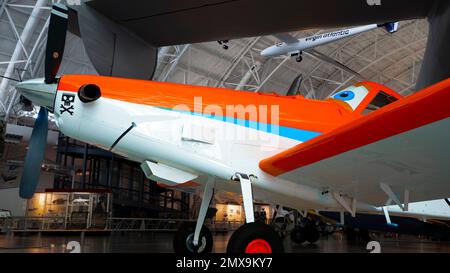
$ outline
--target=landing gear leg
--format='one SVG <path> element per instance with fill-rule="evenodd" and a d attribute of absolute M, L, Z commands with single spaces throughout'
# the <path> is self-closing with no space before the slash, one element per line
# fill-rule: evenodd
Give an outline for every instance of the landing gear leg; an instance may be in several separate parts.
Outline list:
<path fill-rule="evenodd" d="M 239 181 L 241 185 L 246 221 L 246 223 L 233 233 L 228 243 L 227 248 L 227 253 L 283 253 L 284 249 L 283 244 L 280 238 L 273 228 L 261 222 L 254 222 L 254 212 L 252 188 L 251 183 L 254 178 L 244 174 L 237 173 L 235 176 Z"/>
<path fill-rule="evenodd" d="M 213 196 L 215 180 L 211 176 L 206 184 L 200 209 L 198 218 L 196 223 L 187 223 L 181 226 L 175 235 L 173 243 L 175 252 L 180 254 L 193 253 L 209 253 L 212 251 L 213 241 L 212 235 L 208 228 L 204 224 L 207 212 Z"/>
<path fill-rule="evenodd" d="M 296 59 L 294 59 L 298 62 L 301 62 L 303 59 L 302 55 L 302 51 L 299 52 L 292 55 L 290 56 L 296 56 Z"/>
<path fill-rule="evenodd" d="M 246 223 L 253 223 L 254 221 L 254 211 L 253 196 L 251 182 L 250 178 L 251 179 L 248 175 L 244 174 L 236 174 L 236 176 L 239 180 L 241 185 L 241 189 L 243 198 L 243 202 L 246 220 Z"/>
<path fill-rule="evenodd" d="M 197 246 L 199 241 L 200 233 L 206 217 L 207 211 L 212 200 L 214 191 L 214 185 L 215 181 L 214 178 L 209 178 L 205 188 L 199 214 L 196 225 L 193 242 L 194 245 Z"/>

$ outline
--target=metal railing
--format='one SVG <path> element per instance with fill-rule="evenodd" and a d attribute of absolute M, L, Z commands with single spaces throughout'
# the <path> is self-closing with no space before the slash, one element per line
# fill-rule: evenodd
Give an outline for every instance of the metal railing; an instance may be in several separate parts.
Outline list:
<path fill-rule="evenodd" d="M 178 226 L 186 222 L 190 222 L 192 220 L 184 219 L 169 219 L 147 218 L 110 218 L 108 222 L 108 228 L 113 231 L 176 231 Z"/>
<path fill-rule="evenodd" d="M 0 229 L 2 232 L 17 231 L 32 231 L 55 230 L 65 230 L 67 227 L 67 222 L 65 217 L 9 217 L 3 218 L 0 222 Z"/>
<path fill-rule="evenodd" d="M 63 231 L 102 231 L 118 231 L 169 232 L 175 232 L 181 224 L 188 222 L 195 222 L 195 220 L 185 219 L 179 219 L 143 218 L 116 218 L 114 217 L 106 219 L 105 227 L 84 228 L 80 226 L 73 228 L 70 224 L 70 220 L 65 217 L 8 217 L 4 218 L 0 218 L 0 232 L 4 233 L 13 232 L 40 232 Z M 212 221 L 208 220 L 205 224 L 209 227 L 212 232 L 226 232 L 235 230 L 243 223 L 239 221 Z"/>
<path fill-rule="evenodd" d="M 184 223 L 189 222 L 195 222 L 195 220 L 185 219 L 177 219 L 145 218 L 109 218 L 108 228 L 112 231 L 176 231 L 179 226 Z M 236 221 L 206 221 L 206 225 L 214 232 L 225 232 L 235 230 L 242 224 L 242 222 Z"/>

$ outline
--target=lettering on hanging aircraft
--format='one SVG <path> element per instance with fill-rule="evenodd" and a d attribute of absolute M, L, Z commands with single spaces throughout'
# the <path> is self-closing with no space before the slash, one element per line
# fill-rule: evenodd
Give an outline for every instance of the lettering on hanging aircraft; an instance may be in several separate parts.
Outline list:
<path fill-rule="evenodd" d="M 347 30 L 343 30 L 329 33 L 324 34 L 320 34 L 312 36 L 306 38 L 305 41 L 313 41 L 313 42 L 320 39 L 326 38 L 330 38 L 342 36 L 347 35 L 351 32 L 350 31 L 348 28 Z"/>
<path fill-rule="evenodd" d="M 61 115 L 65 113 L 66 112 L 70 114 L 72 116 L 74 113 L 74 105 L 73 105 L 75 101 L 75 95 L 71 94 L 64 93 L 62 96 L 62 103 L 60 106 L 60 113 Z"/>

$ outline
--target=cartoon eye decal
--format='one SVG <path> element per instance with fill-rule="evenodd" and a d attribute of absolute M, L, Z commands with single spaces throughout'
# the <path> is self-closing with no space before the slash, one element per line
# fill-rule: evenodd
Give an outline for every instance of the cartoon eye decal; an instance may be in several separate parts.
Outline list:
<path fill-rule="evenodd" d="M 338 99 L 345 101 L 347 101 L 351 100 L 355 98 L 355 93 L 352 91 L 342 91 L 333 96 L 333 98 Z"/>
<path fill-rule="evenodd" d="M 357 108 L 367 95 L 369 92 L 365 87 L 361 86 L 351 86 L 347 88 L 345 89 L 347 90 L 340 91 L 331 96 L 332 99 L 344 101 L 347 104 L 354 110 Z"/>

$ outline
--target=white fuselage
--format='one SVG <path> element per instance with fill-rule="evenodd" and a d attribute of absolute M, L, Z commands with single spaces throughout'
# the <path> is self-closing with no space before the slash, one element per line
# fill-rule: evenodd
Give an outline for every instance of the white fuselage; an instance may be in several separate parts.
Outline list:
<path fill-rule="evenodd" d="M 204 185 L 209 176 L 216 177 L 216 189 L 240 193 L 240 184 L 230 179 L 238 172 L 254 175 L 259 179 L 253 184 L 254 198 L 275 204 L 279 204 L 298 209 L 310 209 L 339 211 L 343 209 L 330 194 L 324 194 L 322 190 L 307 185 L 301 181 L 291 181 L 265 173 L 259 167 L 260 160 L 272 156 L 296 145 L 301 141 L 239 125 L 197 115 L 193 115 L 185 112 L 132 103 L 106 98 L 102 98 L 90 103 L 82 103 L 74 92 L 70 93 L 62 90 L 57 93 L 55 104 L 55 110 L 63 103 L 63 96 L 69 94 L 75 95 L 72 115 L 55 111 L 55 121 L 61 132 L 68 136 L 104 149 L 108 151 L 121 135 L 133 124 L 137 125 L 117 143 L 111 151 L 140 163 L 148 161 L 160 163 L 196 176 L 195 182 Z M 370 205 L 358 202 L 357 211 L 378 213 L 378 209 Z"/>
<path fill-rule="evenodd" d="M 128 129 L 133 122 L 137 125 L 117 143 L 112 152 L 141 163 L 146 161 L 157 162 L 197 175 L 196 182 L 203 184 L 208 176 L 215 176 L 218 181 L 215 186 L 219 189 L 236 192 L 240 192 L 239 183 L 230 180 L 238 172 L 255 175 L 258 179 L 254 186 L 254 192 L 256 198 L 297 208 L 326 209 L 335 209 L 339 207 L 333 198 L 321 194 L 321 190 L 303 185 L 297 181 L 289 181 L 272 176 L 261 171 L 259 167 L 259 161 L 301 143 L 300 141 L 242 126 L 196 115 L 150 106 L 130 103 L 112 99 L 103 98 L 91 103 L 83 103 L 76 97 L 73 105 L 74 109 L 73 116 L 66 113 L 61 114 L 55 110 L 55 120 L 61 132 L 68 136 L 104 149 L 108 151 L 122 133 Z M 56 105 L 61 104 L 64 91 L 59 91 L 56 98 Z M 211 143 L 206 143 L 203 138 L 207 139 Z"/>

